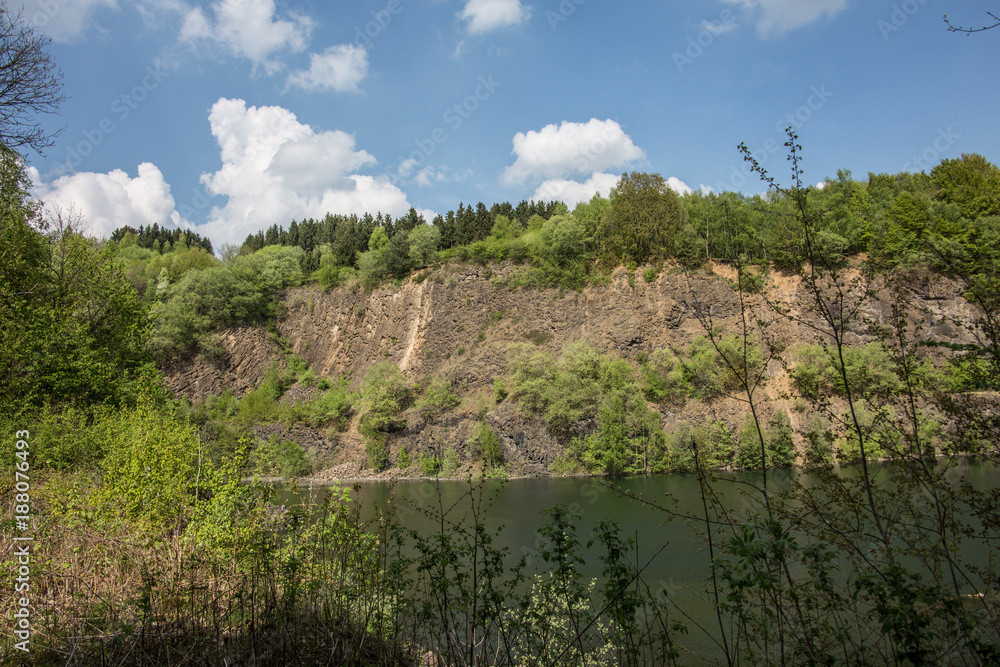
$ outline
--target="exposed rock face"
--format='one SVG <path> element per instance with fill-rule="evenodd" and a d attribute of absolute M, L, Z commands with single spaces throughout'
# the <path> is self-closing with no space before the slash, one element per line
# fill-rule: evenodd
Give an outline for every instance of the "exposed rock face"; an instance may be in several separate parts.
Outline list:
<path fill-rule="evenodd" d="M 285 358 L 274 341 L 270 339 L 267 331 L 259 327 L 239 327 L 222 331 L 219 335 L 225 354 L 222 359 L 211 361 L 199 356 L 181 358 L 163 369 L 166 386 L 177 395 L 185 395 L 195 399 L 201 399 L 210 395 L 220 395 L 226 388 L 238 397 L 258 386 L 272 365 L 282 368 L 286 366 Z"/>
<path fill-rule="evenodd" d="M 501 281 L 514 267 L 468 267 L 440 269 L 428 279 L 364 293 L 359 289 L 336 289 L 324 294 L 317 286 L 291 290 L 285 296 L 286 315 L 277 323 L 280 334 L 317 374 L 333 379 L 344 374 L 356 391 L 368 368 L 387 359 L 395 362 L 411 381 L 422 382 L 437 376 L 450 376 L 462 389 L 463 405 L 431 420 L 412 413 L 405 429 L 391 437 L 392 457 L 404 442 L 410 454 L 440 452 L 451 446 L 466 460 L 472 458 L 468 442 L 477 423 L 485 418 L 499 437 L 511 474 L 544 475 L 563 448 L 539 421 L 521 413 L 510 400 L 493 409 L 491 394 L 494 379 L 507 373 L 507 353 L 512 344 L 523 343 L 557 353 L 569 342 L 581 340 L 601 351 L 626 359 L 664 347 L 683 348 L 712 325 L 727 333 L 739 333 L 741 306 L 739 294 L 730 287 L 736 273 L 728 266 L 716 266 L 690 273 L 666 270 L 652 284 L 619 269 L 606 284 L 574 292 L 555 289 L 507 289 Z M 165 371 L 172 390 L 198 398 L 230 388 L 237 396 L 256 386 L 273 363 L 285 364 L 283 354 L 262 329 L 242 328 L 221 333 L 226 358 L 215 364 L 198 359 Z M 968 333 L 955 323 L 972 321 L 975 314 L 958 283 L 938 276 L 911 280 L 906 301 L 918 311 L 910 324 L 922 327 L 921 338 L 967 343 Z M 767 334 L 786 343 L 815 342 L 817 335 L 806 323 L 819 319 L 810 296 L 798 277 L 776 274 L 770 277 L 767 299 L 792 317 L 779 317 L 759 299 L 747 299 L 751 322 L 761 318 L 770 323 Z M 278 437 L 302 440 L 334 463 L 363 462 L 366 455 L 355 423 L 343 434 L 283 432 Z M 891 321 L 891 301 L 880 292 L 879 297 L 857 303 L 862 315 L 847 342 L 855 344 L 871 340 L 871 326 Z M 709 409 L 693 400 L 680 415 L 664 414 L 665 426 L 678 419 L 705 419 Z M 740 403 L 719 400 L 709 411 L 717 418 L 740 421 Z M 776 402 L 780 387 L 788 388 L 786 370 L 772 363 L 769 391 Z"/>

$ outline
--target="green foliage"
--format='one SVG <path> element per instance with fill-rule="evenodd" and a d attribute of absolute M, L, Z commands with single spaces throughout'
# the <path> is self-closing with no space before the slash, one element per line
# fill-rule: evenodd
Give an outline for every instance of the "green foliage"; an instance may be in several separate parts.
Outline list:
<path fill-rule="evenodd" d="M 386 361 L 371 367 L 363 379 L 361 389 L 361 407 L 363 411 L 360 424 L 360 430 L 365 439 L 370 466 L 378 471 L 388 464 L 388 449 L 385 439 L 386 433 L 401 429 L 405 424 L 401 414 L 412 397 L 408 383 L 395 363 Z"/>
<path fill-rule="evenodd" d="M 566 344 L 558 359 L 523 344 L 511 347 L 509 365 L 512 372 L 512 392 L 527 412 L 542 415 L 556 433 L 569 437 L 580 436 L 575 451 L 582 465 L 589 470 L 614 474 L 649 471 L 653 464 L 654 452 L 662 450 L 664 444 L 659 412 L 649 409 L 634 370 L 628 362 L 604 356 L 583 342 Z"/>
<path fill-rule="evenodd" d="M 84 410 L 70 405 L 57 411 L 48 406 L 39 411 L 31 424 L 33 469 L 78 470 L 91 469 L 97 466 L 106 453 L 105 422 L 111 418 L 112 413 L 106 409 Z"/>
<path fill-rule="evenodd" d="M 71 222 L 58 216 L 47 223 L 53 229 L 43 236 L 33 206 L 11 192 L 3 193 L 3 208 L 0 212 L 0 403 L 7 409 L 72 402 L 82 405 L 105 403 L 119 404 L 134 401 L 143 374 L 150 368 L 151 359 L 143 350 L 151 328 L 147 310 L 114 261 L 114 244 L 101 244 L 80 235 Z M 20 171 L 21 164 L 8 157 L 2 169 Z"/>
<path fill-rule="evenodd" d="M 671 350 L 664 348 L 658 348 L 648 358 L 647 362 L 641 365 L 641 374 L 643 381 L 643 390 L 648 400 L 657 403 L 664 403 L 674 405 L 683 405 L 691 389 L 686 378 L 683 365 Z"/>
<path fill-rule="evenodd" d="M 958 159 L 945 159 L 931 170 L 931 178 L 938 191 L 938 196 L 942 201 L 957 204 L 963 217 L 972 220 L 982 217 L 1000 215 L 1000 169 L 978 154 L 964 154 Z"/>
<path fill-rule="evenodd" d="M 786 412 L 778 409 L 767 424 L 760 423 L 760 432 L 752 416 L 748 414 L 737 436 L 737 466 L 744 469 L 761 469 L 787 466 L 796 462 L 791 423 Z M 764 441 L 764 452 L 766 459 L 762 460 L 761 443 L 762 436 Z"/>
<path fill-rule="evenodd" d="M 201 270 L 189 270 L 180 281 L 169 286 L 162 299 L 153 305 L 152 313 L 156 321 L 149 346 L 159 360 L 164 361 L 186 352 L 203 351 L 212 346 L 214 329 L 250 322 L 259 322 L 274 315 L 274 299 L 280 290 L 300 283 L 302 279 L 300 263 L 303 253 L 302 249 L 269 246 L 252 255 L 235 257 L 231 262 Z"/>
<path fill-rule="evenodd" d="M 254 450 L 251 465 L 256 471 L 263 475 L 293 478 L 306 476 L 313 472 L 312 465 L 308 460 L 304 449 L 297 443 L 293 441 L 280 439 L 272 435 L 268 440 L 261 442 Z"/>
<path fill-rule="evenodd" d="M 499 438 L 487 422 L 484 420 L 478 423 L 471 439 L 471 443 L 473 444 L 478 455 L 482 459 L 487 470 L 504 466 L 501 446 Z"/>
<path fill-rule="evenodd" d="M 412 463 L 411 457 L 405 445 L 400 447 L 397 457 L 396 467 L 404 470 L 409 468 Z"/>
<path fill-rule="evenodd" d="M 448 447 L 443 454 L 440 465 L 440 473 L 446 476 L 450 476 L 454 474 L 460 465 L 461 461 L 457 452 L 453 447 Z"/>
<path fill-rule="evenodd" d="M 792 425 L 787 412 L 783 410 L 776 410 L 768 423 L 767 437 L 769 461 L 770 467 L 781 467 L 795 464 L 795 454 Z"/>
<path fill-rule="evenodd" d="M 194 503 L 199 467 L 200 442 L 194 428 L 180 418 L 159 411 L 145 398 L 134 408 L 121 410 L 103 422 L 106 454 L 101 463 L 103 483 L 97 494 L 97 500 L 109 517 L 120 517 L 152 535 L 181 532 L 190 519 Z"/>
<path fill-rule="evenodd" d="M 347 383 L 345 378 L 341 378 L 337 386 L 333 387 L 322 393 L 308 404 L 308 422 L 315 427 L 331 424 L 336 430 L 341 431 L 345 430 L 353 414 L 355 399 L 347 390 Z"/>
<path fill-rule="evenodd" d="M 863 346 L 846 346 L 841 349 L 849 385 L 845 386 L 839 360 L 832 350 L 815 345 L 800 345 L 793 350 L 793 357 L 796 361 L 791 373 L 792 377 L 803 396 L 815 399 L 822 395 L 832 395 L 846 397 L 848 386 L 854 398 L 890 397 L 898 393 L 903 387 L 895 370 L 895 363 L 885 345 L 879 342 L 873 342 Z"/>
<path fill-rule="evenodd" d="M 281 414 L 278 401 L 291 384 L 291 378 L 286 375 L 275 366 L 271 366 L 265 375 L 264 379 L 258 387 L 241 398 L 238 403 L 237 412 L 237 419 L 247 425 L 277 421 Z"/>
<path fill-rule="evenodd" d="M 430 265 L 436 260 L 437 252 L 441 243 L 440 231 L 435 227 L 424 224 L 409 230 L 409 257 L 413 267 L 421 267 Z"/>
<path fill-rule="evenodd" d="M 422 453 L 417 458 L 417 462 L 424 476 L 432 476 L 437 475 L 441 468 L 441 462 L 440 458 L 432 454 Z"/>
<path fill-rule="evenodd" d="M 680 199 L 660 175 L 640 172 L 631 172 L 623 174 L 611 195 L 611 208 L 600 222 L 599 231 L 602 254 L 617 261 L 629 260 L 642 265 L 652 259 L 666 256 L 671 250 L 675 234 L 684 225 L 685 211 Z"/>
<path fill-rule="evenodd" d="M 729 393 L 741 386 L 741 378 L 752 379 L 759 376 L 763 369 L 763 354 L 753 340 L 747 340 L 735 335 L 717 337 L 714 344 L 708 337 L 699 336 L 694 339 L 688 349 L 686 361 L 683 366 L 683 373 L 693 395 L 706 400 L 713 400 Z"/>
<path fill-rule="evenodd" d="M 453 380 L 448 377 L 433 377 L 422 395 L 416 402 L 415 407 L 421 411 L 425 417 L 441 413 L 460 404 L 461 400 L 453 391 Z"/>
<path fill-rule="evenodd" d="M 249 439 L 242 439 L 234 455 L 215 465 L 204 467 L 199 482 L 206 498 L 195 505 L 186 534 L 201 552 L 224 562 L 230 561 L 235 562 L 241 571 L 245 571 L 255 556 L 259 556 L 262 534 L 267 528 L 267 494 L 261 484 L 255 481 L 249 483 L 245 480 L 244 465 L 250 443 Z"/>
<path fill-rule="evenodd" d="M 503 379 L 499 377 L 494 379 L 493 386 L 493 394 L 495 402 L 499 404 L 505 400 L 509 393 L 507 386 Z"/>

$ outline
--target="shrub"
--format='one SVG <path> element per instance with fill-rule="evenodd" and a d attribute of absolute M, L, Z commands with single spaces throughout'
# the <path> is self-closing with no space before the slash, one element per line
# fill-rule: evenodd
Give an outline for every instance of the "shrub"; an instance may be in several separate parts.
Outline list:
<path fill-rule="evenodd" d="M 422 454 L 417 457 L 417 462 L 421 469 L 423 475 L 428 476 L 436 475 L 440 471 L 441 465 L 441 461 L 437 456 L 426 454 Z"/>
<path fill-rule="evenodd" d="M 312 472 L 312 466 L 306 457 L 306 453 L 298 443 L 290 440 L 281 440 L 272 435 L 268 440 L 260 444 L 254 452 L 253 465 L 260 473 L 268 475 L 275 475 L 287 478 L 306 476 Z"/>
<path fill-rule="evenodd" d="M 400 450 L 397 456 L 397 464 L 396 464 L 399 469 L 405 469 L 409 468 L 412 462 L 411 457 L 405 445 L 400 447 Z"/>
<path fill-rule="evenodd" d="M 659 403 L 668 403 L 674 405 L 683 405 L 688 395 L 691 391 L 691 387 L 686 379 L 683 366 L 673 352 L 665 348 L 661 348 L 654 351 L 650 356 L 647 363 L 642 365 L 641 370 L 643 381 L 643 389 L 648 400 Z"/>
<path fill-rule="evenodd" d="M 475 446 L 487 469 L 499 467 L 503 465 L 503 459 L 500 440 L 487 422 L 484 420 L 478 424 L 471 440 Z"/>
<path fill-rule="evenodd" d="M 403 427 L 405 423 L 402 418 L 402 413 L 410 399 L 410 391 L 407 381 L 395 363 L 387 361 L 372 366 L 362 380 L 361 403 L 365 413 L 361 419 L 360 429 L 366 443 L 366 449 L 371 467 L 378 471 L 388 464 L 388 450 L 385 440 L 385 433 L 397 430 Z"/>
<path fill-rule="evenodd" d="M 423 395 L 416 403 L 416 406 L 426 418 L 457 406 L 461 403 L 461 399 L 452 391 L 453 384 L 451 378 L 435 377 L 430 382 Z"/>
<path fill-rule="evenodd" d="M 96 496 L 105 513 L 134 523 L 151 534 L 161 535 L 167 532 L 179 532 L 190 518 L 195 498 L 193 493 L 198 465 L 199 439 L 194 427 L 177 416 L 158 412 L 148 399 L 142 398 L 136 408 L 115 413 L 102 423 L 107 454 L 101 462 L 103 484 Z"/>
<path fill-rule="evenodd" d="M 461 462 L 456 450 L 452 447 L 448 447 L 445 451 L 441 461 L 441 473 L 446 476 L 452 475 L 458 468 Z"/>
<path fill-rule="evenodd" d="M 331 388 L 321 394 L 309 404 L 307 411 L 309 424 L 315 427 L 331 423 L 337 431 L 343 431 L 347 426 L 354 411 L 352 397 L 346 390 L 346 381 L 342 380 L 337 387 Z"/>

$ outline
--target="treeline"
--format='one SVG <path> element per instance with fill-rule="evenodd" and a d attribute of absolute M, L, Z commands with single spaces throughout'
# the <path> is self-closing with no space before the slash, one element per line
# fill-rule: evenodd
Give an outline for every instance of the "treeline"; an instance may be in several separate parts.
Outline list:
<path fill-rule="evenodd" d="M 210 240 L 191 230 L 160 228 L 157 222 L 148 227 L 142 225 L 137 229 L 130 226 L 124 226 L 116 229 L 109 238 L 124 247 L 135 245 L 158 252 L 167 253 L 180 244 L 186 247 L 200 247 L 211 255 L 214 251 Z"/>
<path fill-rule="evenodd" d="M 762 196 L 730 192 L 677 195 L 660 175 L 639 172 L 625 173 L 607 198 L 598 195 L 570 210 L 559 202 L 461 206 L 428 223 L 412 208 L 405 217 L 328 215 L 322 220 L 292 221 L 287 230 L 277 225 L 247 237 L 240 251 L 249 254 L 272 244 L 302 248 L 302 273 L 313 276 L 327 288 L 359 273 L 366 288 L 386 279 L 399 279 L 436 260 L 453 258 L 483 262 L 508 260 L 529 266 L 519 284 L 547 284 L 575 287 L 600 278 L 608 268 L 624 264 L 630 266 L 673 260 L 688 264 L 706 261 L 745 261 L 790 269 L 807 247 L 833 262 L 865 253 L 884 267 L 919 268 L 948 272 L 996 261 L 994 250 L 1000 237 L 1000 170 L 977 153 L 943 161 L 929 173 L 869 174 L 866 181 L 857 181 L 845 170 L 820 185 L 801 189 L 806 195 L 804 208 L 774 189 Z M 808 238 L 797 220 L 800 214 L 813 218 Z"/>
<path fill-rule="evenodd" d="M 317 270 L 323 257 L 337 266 L 358 268 L 358 255 L 368 250 L 370 238 L 375 229 L 382 229 L 390 241 L 398 234 L 407 234 L 417 227 L 428 223 L 412 206 L 406 215 L 395 219 L 387 214 L 342 215 L 328 214 L 320 221 L 311 218 L 300 221 L 292 220 L 287 229 L 276 224 L 267 229 L 247 236 L 242 246 L 243 251 L 255 252 L 269 245 L 296 246 L 304 250 L 303 270 L 309 272 Z M 442 250 L 478 241 L 490 235 L 496 216 L 503 215 L 518 221 L 523 225 L 534 216 L 551 217 L 557 206 L 556 202 L 521 201 L 516 207 L 508 202 L 494 204 L 488 208 L 483 202 L 467 207 L 461 202 L 457 211 L 451 210 L 444 215 L 437 215 L 431 223 L 441 236 L 435 250 Z"/>
<path fill-rule="evenodd" d="M 507 288 L 555 286 L 571 289 L 605 281 L 611 269 L 624 264 L 631 271 L 641 264 L 654 276 L 664 261 L 695 265 L 708 260 L 756 264 L 763 269 L 795 270 L 802 257 L 811 255 L 836 264 L 865 253 L 874 267 L 959 273 L 972 277 L 970 299 L 977 300 L 975 284 L 1000 266 L 1000 169 L 975 154 L 943 161 L 928 174 L 869 174 L 867 182 L 855 181 L 847 171 L 817 187 L 800 188 L 800 201 L 772 189 L 766 196 L 731 193 L 674 193 L 659 174 L 625 173 L 607 199 L 598 195 L 570 210 L 562 203 L 526 202 L 460 207 L 428 223 L 413 209 L 399 219 L 384 215 L 328 215 L 321 220 L 292 221 L 287 229 L 277 225 L 248 237 L 239 251 L 222 262 L 211 254 L 209 240 L 175 230 L 166 233 L 158 227 L 116 230 L 117 260 L 125 275 L 157 317 L 152 339 L 161 361 L 183 351 L 215 351 L 211 331 L 219 327 L 268 318 L 274 311 L 269 299 L 282 288 L 311 281 L 326 289 L 350 282 L 369 289 L 385 281 L 405 279 L 418 270 L 446 261 L 511 262 L 518 266 L 505 279 Z"/>

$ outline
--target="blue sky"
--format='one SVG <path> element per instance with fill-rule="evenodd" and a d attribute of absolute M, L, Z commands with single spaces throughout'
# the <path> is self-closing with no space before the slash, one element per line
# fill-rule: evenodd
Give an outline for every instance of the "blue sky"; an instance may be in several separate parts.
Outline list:
<path fill-rule="evenodd" d="M 993 0 L 687 0 L 613 3 L 599 0 L 360 0 L 349 2 L 250 0 L 7 0 L 54 40 L 49 51 L 63 72 L 66 101 L 47 127 L 64 129 L 44 156 L 28 155 L 35 193 L 52 207 L 81 216 L 93 235 L 104 236 L 120 225 L 161 224 L 195 227 L 220 247 L 265 227 L 326 213 L 381 212 L 400 215 L 413 206 L 428 216 L 457 208 L 459 203 L 560 199 L 571 204 L 608 191 L 626 169 L 659 172 L 678 189 L 761 191 L 758 179 L 746 176 L 737 145 L 744 141 L 777 175 L 787 175 L 782 128 L 794 124 L 804 147 L 806 179 L 816 183 L 844 168 L 863 180 L 868 172 L 928 171 L 941 159 L 976 152 L 1000 162 L 998 61 L 1000 30 L 969 36 L 947 32 L 942 14 L 967 25 L 986 22 Z"/>

